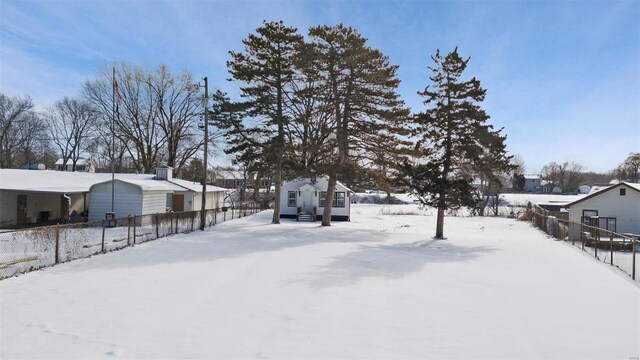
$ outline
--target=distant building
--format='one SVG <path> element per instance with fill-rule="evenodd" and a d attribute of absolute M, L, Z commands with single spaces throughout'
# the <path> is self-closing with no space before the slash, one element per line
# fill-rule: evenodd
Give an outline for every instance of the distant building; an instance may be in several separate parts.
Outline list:
<path fill-rule="evenodd" d="M 591 188 L 590 186 L 586 185 L 581 185 L 578 189 L 578 193 L 581 194 L 588 194 L 590 192 Z"/>
<path fill-rule="evenodd" d="M 530 174 L 528 175 L 524 175 L 525 180 L 524 189 L 525 192 L 539 192 L 541 188 L 541 176 L 536 174 Z"/>
<path fill-rule="evenodd" d="M 90 159 L 80 158 L 76 161 L 75 172 L 86 172 L 95 173 L 95 167 L 93 163 Z M 59 159 L 55 164 L 55 171 L 73 171 L 73 161 L 69 159 L 65 165 L 63 159 Z"/>

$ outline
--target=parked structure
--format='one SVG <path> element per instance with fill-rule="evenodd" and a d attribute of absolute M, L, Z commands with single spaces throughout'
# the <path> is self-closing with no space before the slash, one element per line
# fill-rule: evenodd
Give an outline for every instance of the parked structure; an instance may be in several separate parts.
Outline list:
<path fill-rule="evenodd" d="M 316 179 L 304 178 L 283 183 L 280 201 L 280 218 L 289 218 L 298 219 L 301 217 L 305 219 L 316 220 L 321 221 L 326 201 L 326 192 L 328 185 L 328 177 L 321 177 Z M 333 204 L 331 221 L 350 221 L 350 200 L 353 192 L 338 181 L 333 199 Z"/>
<path fill-rule="evenodd" d="M 640 184 L 622 182 L 615 185 L 605 188 L 581 198 L 566 205 L 569 210 L 569 220 L 575 222 L 589 224 L 618 233 L 640 234 Z"/>

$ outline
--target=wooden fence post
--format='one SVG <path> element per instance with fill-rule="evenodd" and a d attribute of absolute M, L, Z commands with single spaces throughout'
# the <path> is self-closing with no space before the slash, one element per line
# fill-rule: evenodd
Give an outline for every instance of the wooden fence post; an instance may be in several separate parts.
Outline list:
<path fill-rule="evenodd" d="M 58 264 L 59 262 L 59 232 L 60 234 L 59 228 L 59 224 L 56 224 L 55 244 L 55 263 Z"/>
<path fill-rule="evenodd" d="M 101 252 L 104 253 L 105 251 L 105 220 L 102 220 L 102 235 L 101 248 Z"/>

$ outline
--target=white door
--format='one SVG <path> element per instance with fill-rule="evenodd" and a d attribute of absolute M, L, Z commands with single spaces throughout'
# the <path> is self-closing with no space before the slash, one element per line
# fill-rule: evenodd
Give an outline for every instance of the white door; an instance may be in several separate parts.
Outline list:
<path fill-rule="evenodd" d="M 313 192 L 311 191 L 303 191 L 302 194 L 302 204 L 301 211 L 307 213 L 312 213 L 313 211 Z"/>

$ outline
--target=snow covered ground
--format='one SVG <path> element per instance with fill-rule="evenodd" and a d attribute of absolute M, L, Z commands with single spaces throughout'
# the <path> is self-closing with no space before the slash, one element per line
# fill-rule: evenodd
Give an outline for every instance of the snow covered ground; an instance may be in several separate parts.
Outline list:
<path fill-rule="evenodd" d="M 318 223 L 287 221 L 280 225 L 269 225 L 269 212 L 218 225 L 207 231 L 174 236 L 108 254 L 71 262 L 0 281 L 0 359 L 40 358 L 89 359 L 100 358 L 291 358 L 405 358 L 576 358 L 630 359 L 640 355 L 640 289 L 627 277 L 560 242 L 552 241 L 527 223 L 501 218 L 447 217 L 445 228 L 446 240 L 433 240 L 435 217 L 385 214 L 415 211 L 416 205 L 393 206 L 353 205 L 352 221 L 321 229 Z"/>

